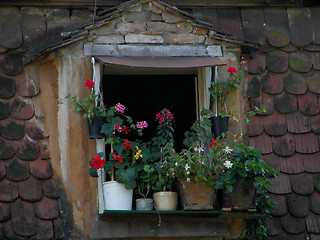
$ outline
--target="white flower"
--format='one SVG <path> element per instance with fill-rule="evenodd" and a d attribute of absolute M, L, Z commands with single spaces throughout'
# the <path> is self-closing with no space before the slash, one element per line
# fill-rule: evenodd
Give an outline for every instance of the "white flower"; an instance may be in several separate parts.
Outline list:
<path fill-rule="evenodd" d="M 175 166 L 179 165 L 178 164 L 178 162 L 175 162 Z"/>
<path fill-rule="evenodd" d="M 223 165 L 227 168 L 230 169 L 228 168 L 232 168 L 233 164 L 234 163 L 229 162 L 231 161 L 226 160 Z"/>
<path fill-rule="evenodd" d="M 196 147 L 195 146 L 194 151 L 195 151 L 199 153 L 203 152 L 204 150 L 204 148 L 200 146 Z"/>
<path fill-rule="evenodd" d="M 234 150 L 232 149 L 228 146 L 226 146 L 224 150 L 223 148 L 223 151 L 229 154 L 230 153 Z"/>
<path fill-rule="evenodd" d="M 189 178 L 188 177 L 186 181 L 189 182 L 192 180 Z"/>
<path fill-rule="evenodd" d="M 190 173 L 190 171 L 187 171 L 186 174 L 189 175 Z"/>
<path fill-rule="evenodd" d="M 189 168 L 190 170 L 190 167 L 187 163 L 185 166 L 185 170 L 188 171 Z"/>

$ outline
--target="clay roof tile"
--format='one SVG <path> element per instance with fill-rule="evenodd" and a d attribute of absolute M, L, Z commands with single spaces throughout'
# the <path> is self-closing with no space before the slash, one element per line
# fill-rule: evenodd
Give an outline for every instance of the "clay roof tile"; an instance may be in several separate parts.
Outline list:
<path fill-rule="evenodd" d="M 58 203 L 57 199 L 55 199 L 49 198 L 44 195 L 42 199 L 38 202 L 35 203 L 35 212 L 38 217 L 42 219 L 48 220 L 53 219 L 58 217 L 59 213 L 58 207 Z"/>
<path fill-rule="evenodd" d="M 267 229 L 267 232 L 268 236 L 274 236 L 279 234 L 283 231 L 281 223 L 280 218 L 274 217 L 269 217 L 265 219 L 265 225 Z"/>
<path fill-rule="evenodd" d="M 29 178 L 24 181 L 18 182 L 19 196 L 22 199 L 28 201 L 39 201 L 42 197 L 42 186 L 40 181 L 35 178 L 31 176 Z"/>
<path fill-rule="evenodd" d="M 302 156 L 301 154 L 294 154 L 294 155 L 287 157 L 281 157 L 281 171 L 285 173 L 289 173 L 292 174 L 297 173 L 301 173 L 304 171 L 304 167 L 303 163 Z"/>
<path fill-rule="evenodd" d="M 21 96 L 28 97 L 32 97 L 38 94 L 40 90 L 39 74 L 39 70 L 35 67 L 31 65 L 26 67 L 25 67 L 24 71 L 15 78 L 16 82 L 17 90 Z"/>
<path fill-rule="evenodd" d="M 320 214 L 320 193 L 318 191 L 314 191 L 310 196 L 310 207 L 313 212 L 317 214 Z"/>
<path fill-rule="evenodd" d="M 316 190 L 320 192 L 320 173 L 314 173 L 312 176 L 314 185 Z"/>
<path fill-rule="evenodd" d="M 11 158 L 14 154 L 15 152 L 12 142 L 5 139 L 0 136 L 0 159 L 7 159 Z"/>
<path fill-rule="evenodd" d="M 298 96 L 297 99 L 298 105 L 301 112 L 308 115 L 314 115 L 319 113 L 320 111 L 319 105 L 319 101 L 316 94 L 313 93 L 309 91 L 307 91 L 307 93 L 303 95 Z"/>
<path fill-rule="evenodd" d="M 30 175 L 28 162 L 21 160 L 18 159 L 14 157 L 14 158 L 5 161 L 6 175 L 8 179 L 15 181 L 21 181 L 27 179 L 29 176 Z"/>
<path fill-rule="evenodd" d="M 284 82 L 283 84 L 284 78 L 288 73 L 279 73 L 281 74 L 273 73 L 268 71 L 268 72 L 261 77 L 261 82 L 262 86 L 261 90 L 266 93 L 269 94 L 280 94 L 284 89 Z"/>
<path fill-rule="evenodd" d="M 18 188 L 17 183 L 6 178 L 5 178 L 0 181 L 0 190 L 1 188 L 0 195 L 0 201 L 7 202 L 11 202 L 17 199 L 18 197 Z"/>
<path fill-rule="evenodd" d="M 308 133 L 304 134 L 295 134 L 294 137 L 296 152 L 303 153 L 314 153 L 319 151 L 319 149 L 317 137 L 314 133 Z"/>
<path fill-rule="evenodd" d="M 291 214 L 296 217 L 305 217 L 309 214 L 310 210 L 310 208 L 309 197 L 307 196 L 297 194 L 293 192 L 287 195 L 287 202 L 288 208 Z"/>
<path fill-rule="evenodd" d="M 249 116 L 248 119 L 249 119 L 251 123 L 247 125 L 247 135 L 250 136 L 257 136 L 262 134 L 264 130 L 262 121 L 261 117 L 255 116 Z"/>
<path fill-rule="evenodd" d="M 11 116 L 17 119 L 26 120 L 31 118 L 34 114 L 34 107 L 32 99 L 28 98 L 23 98 L 19 96 L 15 96 L 14 98 L 10 99 L 9 104 L 9 111 Z"/>
<path fill-rule="evenodd" d="M 293 216 L 289 213 L 285 214 L 287 215 L 281 217 L 281 222 L 283 227 L 287 232 L 295 234 L 301 233 L 305 231 L 306 227 L 305 219 L 303 218 L 298 218 Z"/>
<path fill-rule="evenodd" d="M 14 79 L 5 77 L 4 76 L 0 76 L 0 87 L 1 85 L 0 92 L 0 98 L 6 99 L 10 98 L 14 96 L 16 92 Z"/>
<path fill-rule="evenodd" d="M 316 7 L 314 8 L 310 8 L 311 18 L 313 29 L 314 38 L 313 42 L 316 44 L 320 44 L 320 26 L 317 24 L 320 20 L 320 9 Z"/>
<path fill-rule="evenodd" d="M 285 115 L 278 112 L 277 110 L 273 111 L 272 115 L 270 115 L 262 117 L 263 121 L 264 128 L 266 132 L 267 133 L 271 136 L 279 136 L 284 135 L 287 131 L 287 121 Z"/>
<path fill-rule="evenodd" d="M 297 111 L 296 112 L 287 114 L 286 116 L 288 127 L 288 132 L 295 133 L 306 133 L 311 131 L 311 125 L 308 117 L 300 113 L 302 112 Z"/>
<path fill-rule="evenodd" d="M 15 202 L 11 203 L 10 207 L 12 219 L 12 225 L 13 231 L 17 234 L 21 236 L 30 236 L 34 235 L 37 231 L 37 222 L 34 209 L 33 203 L 31 203 L 17 199 Z"/>
<path fill-rule="evenodd" d="M 4 119 L 8 117 L 9 115 L 9 102 L 6 100 L 4 100 L 0 99 L 0 119 Z"/>
<path fill-rule="evenodd" d="M 274 201 L 276 202 L 276 203 L 273 210 L 271 212 L 272 215 L 275 216 L 282 216 L 286 214 L 288 210 L 287 206 L 286 195 L 282 195 L 276 194 L 268 193 L 269 198 Z"/>
<path fill-rule="evenodd" d="M 314 233 L 318 233 L 319 235 L 320 231 L 320 215 L 314 214 L 315 213 L 310 213 L 306 218 L 306 222 L 308 231 Z"/>
<path fill-rule="evenodd" d="M 263 134 L 259 136 L 251 137 L 249 139 L 249 145 L 252 146 L 253 146 L 261 152 L 261 154 L 265 154 L 270 153 L 272 152 L 272 148 L 271 139 L 269 135 L 264 133 Z"/>
<path fill-rule="evenodd" d="M 33 239 L 53 239 L 53 224 L 51 220 L 47 220 L 37 219 L 37 232 L 33 237 Z"/>
<path fill-rule="evenodd" d="M 266 54 L 266 68 L 272 72 L 277 73 L 283 73 L 287 71 L 289 66 L 289 57 L 287 53 L 277 50 L 275 51 L 273 51 Z"/>
<path fill-rule="evenodd" d="M 4 178 L 5 176 L 5 165 L 3 160 L 0 160 L 0 180 Z"/>
<path fill-rule="evenodd" d="M 300 73 L 289 71 L 289 74 L 285 76 L 284 81 L 284 86 L 287 92 L 293 94 L 305 94 L 307 91 L 307 83 L 306 81 Z"/>
<path fill-rule="evenodd" d="M 302 160 L 303 159 L 304 170 L 307 172 L 320 172 L 320 160 L 319 162 L 320 156 L 320 152 L 317 152 L 313 154 L 305 154 L 301 155 L 303 156 Z"/>
<path fill-rule="evenodd" d="M 306 195 L 311 194 L 314 190 L 314 186 L 312 176 L 313 175 L 305 172 L 303 173 L 290 175 L 290 183 L 293 191 L 299 194 Z"/>
<path fill-rule="evenodd" d="M 262 155 L 262 158 L 266 164 L 270 166 L 277 171 L 280 172 L 280 168 L 281 164 L 280 157 L 273 153 L 269 153 L 271 154 L 266 154 Z"/>
<path fill-rule="evenodd" d="M 289 30 L 287 13 L 285 8 L 265 8 L 264 12 L 267 31 L 267 36 L 269 44 L 275 47 L 282 47 L 287 45 L 290 41 L 290 34 Z"/>
<path fill-rule="evenodd" d="M 244 39 L 240 13 L 240 10 L 237 8 L 218 8 L 218 19 L 220 28 L 218 29 L 222 32 L 234 36 L 238 39 Z"/>
<path fill-rule="evenodd" d="M 284 91 L 280 94 L 275 96 L 274 99 L 275 108 L 281 113 L 287 113 L 294 112 L 297 110 L 298 106 L 297 102 L 297 98 L 296 96 L 285 91 Z"/>
<path fill-rule="evenodd" d="M 294 52 L 289 54 L 289 64 L 292 70 L 293 70 L 297 72 L 304 72 L 302 73 L 308 72 L 311 70 L 312 66 L 312 61 L 309 60 L 313 58 L 312 57 L 309 52 L 300 51 L 298 52 Z"/>
<path fill-rule="evenodd" d="M 288 175 L 283 173 L 279 173 L 278 177 L 273 179 L 272 181 L 272 185 L 270 189 L 271 194 L 272 193 L 279 194 L 286 194 L 291 192 L 291 186 L 290 182 L 289 177 Z"/>
<path fill-rule="evenodd" d="M 39 179 L 49 179 L 53 174 L 53 170 L 51 165 L 50 160 L 42 160 L 39 158 L 35 160 L 29 162 L 31 175 Z"/>
<path fill-rule="evenodd" d="M 293 134 L 287 133 L 287 134 L 280 136 L 272 136 L 272 142 L 273 150 L 277 155 L 282 156 L 290 156 L 294 154 L 295 152 L 296 147 L 295 144 L 295 139 Z"/>
<path fill-rule="evenodd" d="M 249 59 L 247 62 L 248 73 L 254 74 L 258 74 L 264 72 L 266 67 L 266 62 L 265 55 L 263 53 L 259 52 L 257 52 L 255 58 Z"/>
<path fill-rule="evenodd" d="M 307 82 L 308 88 L 312 93 L 319 94 L 320 92 L 320 84 L 318 80 L 320 77 L 320 73 L 317 71 L 310 71 L 309 73 L 303 74 L 303 76 L 306 80 Z"/>
<path fill-rule="evenodd" d="M 14 142 L 15 149 L 15 153 L 16 157 L 22 160 L 33 160 L 39 157 L 39 149 L 36 142 L 31 139 L 27 137 L 26 137 L 21 140 L 17 141 Z"/>
<path fill-rule="evenodd" d="M 24 121 L 14 119 L 10 117 L 8 118 L 2 122 L 2 127 L 1 135 L 5 138 L 11 140 L 17 140 L 23 138 L 25 135 L 25 128 Z"/>
<path fill-rule="evenodd" d="M 256 107 L 261 110 L 262 110 L 263 107 L 265 107 L 266 112 L 259 111 L 261 112 L 257 112 L 257 115 L 267 115 L 272 114 L 274 110 L 274 106 L 273 99 L 271 96 L 264 93 L 262 93 L 259 97 L 255 98 L 250 98 L 250 107 L 254 112 Z"/>
<path fill-rule="evenodd" d="M 305 46 L 311 44 L 313 40 L 313 25 L 310 16 L 310 12 L 309 8 L 288 8 L 287 10 L 289 22 L 289 25 L 291 41 L 294 45 L 301 46 Z"/>
<path fill-rule="evenodd" d="M 10 213 L 10 208 L 9 203 L 0 202 L 0 214 L 1 212 L 0 218 L 0 222 L 2 222 L 10 219 L 11 218 Z"/>
<path fill-rule="evenodd" d="M 17 53 L 13 53 L 9 52 L 0 57 L 0 69 L 5 75 L 12 76 L 16 75 L 23 71 L 23 59 L 22 54 Z"/>

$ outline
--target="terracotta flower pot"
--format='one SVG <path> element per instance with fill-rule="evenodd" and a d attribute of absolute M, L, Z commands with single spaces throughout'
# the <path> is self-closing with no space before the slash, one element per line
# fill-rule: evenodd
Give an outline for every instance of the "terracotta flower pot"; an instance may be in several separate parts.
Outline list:
<path fill-rule="evenodd" d="M 224 192 L 223 194 L 223 198 L 222 209 L 225 210 L 234 210 L 243 211 L 254 210 L 256 209 L 255 205 L 256 199 L 256 190 L 253 184 L 254 180 L 244 181 L 241 183 L 233 185 L 233 191 L 231 192 Z"/>
<path fill-rule="evenodd" d="M 178 182 L 179 194 L 183 210 L 213 210 L 214 208 L 214 204 L 216 197 L 216 190 L 209 187 L 205 182 L 201 182 L 197 183 L 193 181 L 189 182 L 188 182 L 184 180 L 179 180 Z"/>
<path fill-rule="evenodd" d="M 162 192 L 155 192 L 153 195 L 153 197 L 155 205 L 156 210 L 176 210 L 177 208 L 178 194 L 175 192 L 168 191 L 164 191 Z"/>

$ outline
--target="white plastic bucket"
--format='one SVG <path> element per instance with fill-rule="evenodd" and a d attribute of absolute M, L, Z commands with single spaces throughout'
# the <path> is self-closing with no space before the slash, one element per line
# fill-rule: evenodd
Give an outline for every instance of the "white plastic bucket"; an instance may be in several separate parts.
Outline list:
<path fill-rule="evenodd" d="M 103 182 L 103 189 L 105 205 L 106 210 L 132 210 L 133 189 L 126 189 L 124 184 L 119 183 L 115 181 L 111 181 L 107 182 Z"/>

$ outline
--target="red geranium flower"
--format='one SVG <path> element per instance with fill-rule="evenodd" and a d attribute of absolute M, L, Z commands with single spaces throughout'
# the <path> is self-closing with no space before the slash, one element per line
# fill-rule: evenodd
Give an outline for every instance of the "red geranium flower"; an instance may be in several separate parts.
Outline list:
<path fill-rule="evenodd" d="M 133 147 L 128 139 L 124 139 L 123 146 L 123 150 L 124 150 L 128 148 Z"/>
<path fill-rule="evenodd" d="M 128 127 L 126 126 L 124 126 L 121 131 L 122 132 L 123 132 L 127 135 L 130 131 Z"/>
<path fill-rule="evenodd" d="M 123 157 L 121 157 L 115 154 L 112 155 L 113 159 L 116 159 L 114 160 L 119 161 L 121 164 L 123 161 Z"/>
<path fill-rule="evenodd" d="M 217 140 L 215 139 L 214 138 L 210 144 L 209 143 L 209 147 L 210 149 L 213 145 L 216 146 L 217 146 Z"/>
<path fill-rule="evenodd" d="M 237 74 L 238 73 L 237 69 L 233 67 L 229 67 L 227 71 L 227 72 Z"/>
<path fill-rule="evenodd" d="M 94 157 L 93 161 L 91 163 L 93 167 L 94 168 L 99 169 L 103 168 L 103 165 L 105 165 L 105 160 L 100 158 L 100 156 L 96 154 Z"/>
<path fill-rule="evenodd" d="M 94 81 L 87 79 L 86 78 L 85 87 L 88 87 L 93 88 L 95 84 Z"/>

